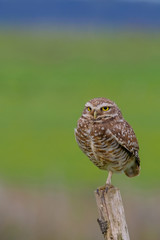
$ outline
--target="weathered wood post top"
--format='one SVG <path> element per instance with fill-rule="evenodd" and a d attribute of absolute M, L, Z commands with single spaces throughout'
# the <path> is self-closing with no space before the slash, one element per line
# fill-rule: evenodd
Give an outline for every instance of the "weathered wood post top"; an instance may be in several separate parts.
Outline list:
<path fill-rule="evenodd" d="M 99 213 L 99 219 L 97 219 L 98 222 L 100 226 L 100 228 L 105 240 L 130 240 L 126 221 L 125 216 L 124 209 L 120 192 L 120 190 L 112 185 L 106 185 L 103 187 L 101 187 L 96 190 L 95 193 L 96 200 Z"/>

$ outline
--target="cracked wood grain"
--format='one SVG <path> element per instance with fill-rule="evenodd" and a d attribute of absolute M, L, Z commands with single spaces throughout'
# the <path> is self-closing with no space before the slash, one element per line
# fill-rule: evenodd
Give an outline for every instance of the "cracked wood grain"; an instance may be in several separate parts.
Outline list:
<path fill-rule="evenodd" d="M 126 221 L 125 216 L 124 209 L 121 196 L 120 191 L 119 189 L 111 185 L 107 185 L 99 188 L 95 191 L 95 195 L 98 209 L 99 213 L 99 219 L 97 220 L 99 224 L 100 228 L 105 240 L 130 240 Z"/>

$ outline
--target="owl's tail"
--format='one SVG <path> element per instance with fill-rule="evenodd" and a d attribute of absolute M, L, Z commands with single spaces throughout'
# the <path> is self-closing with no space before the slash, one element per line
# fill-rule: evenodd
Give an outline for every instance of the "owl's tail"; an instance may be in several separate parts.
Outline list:
<path fill-rule="evenodd" d="M 124 171 L 127 176 L 130 177 L 134 177 L 138 175 L 139 175 L 140 171 L 140 161 L 139 157 L 136 157 L 135 160 L 131 166 Z"/>

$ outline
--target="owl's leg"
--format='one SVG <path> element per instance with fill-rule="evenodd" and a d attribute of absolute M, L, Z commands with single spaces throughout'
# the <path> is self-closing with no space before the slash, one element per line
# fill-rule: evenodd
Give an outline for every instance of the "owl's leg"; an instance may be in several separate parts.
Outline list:
<path fill-rule="evenodd" d="M 108 176 L 106 183 L 106 184 L 111 185 L 111 183 L 112 171 L 109 171 Z"/>

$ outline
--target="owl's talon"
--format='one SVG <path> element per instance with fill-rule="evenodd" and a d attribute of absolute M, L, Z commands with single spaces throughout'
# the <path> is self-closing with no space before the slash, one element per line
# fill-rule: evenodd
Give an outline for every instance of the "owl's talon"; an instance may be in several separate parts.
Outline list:
<path fill-rule="evenodd" d="M 106 187 L 106 185 L 105 185 L 103 186 L 102 186 L 97 189 L 99 193 L 99 191 L 104 191 Z"/>

